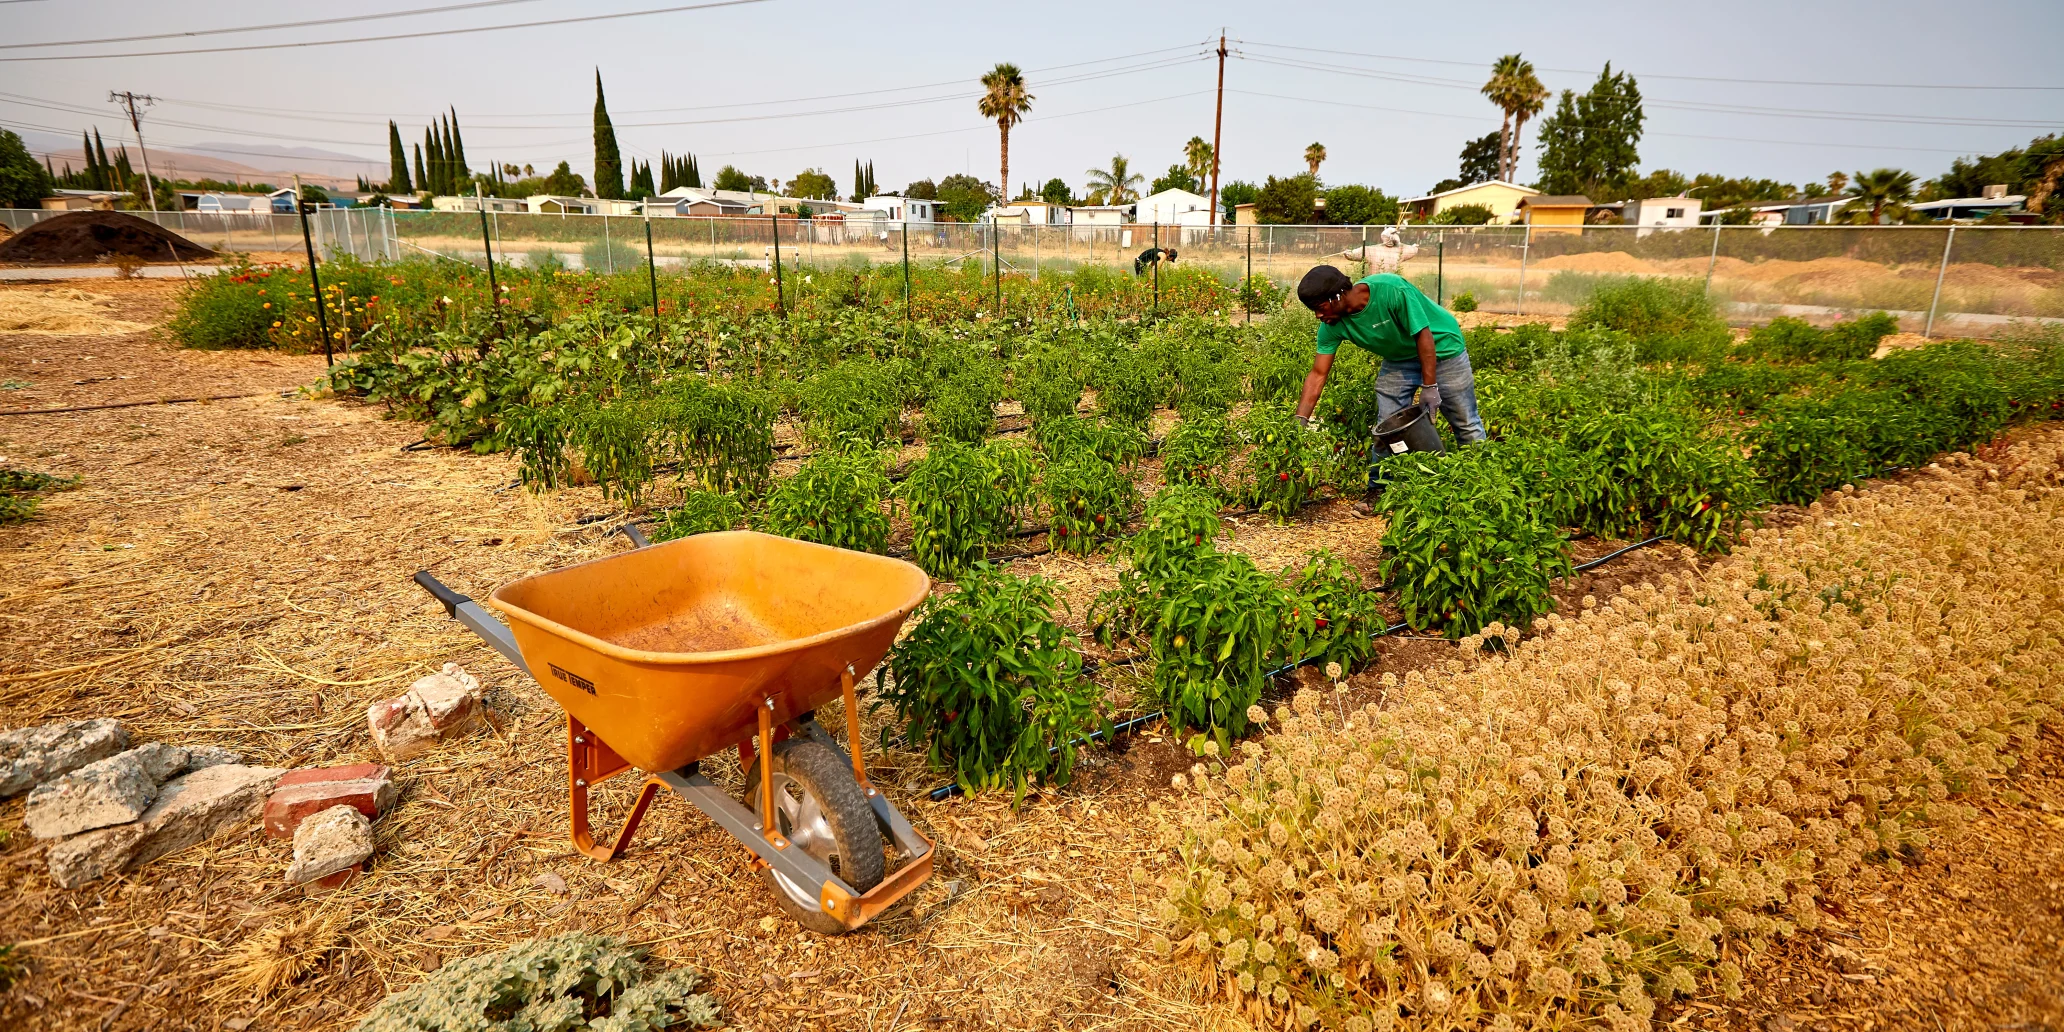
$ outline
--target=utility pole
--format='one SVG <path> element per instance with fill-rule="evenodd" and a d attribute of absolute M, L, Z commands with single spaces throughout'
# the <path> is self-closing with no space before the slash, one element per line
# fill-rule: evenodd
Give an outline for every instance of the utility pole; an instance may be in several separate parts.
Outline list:
<path fill-rule="evenodd" d="M 1217 51 L 1218 63 L 1217 98 L 1214 120 L 1214 134 L 1212 148 L 1210 211 L 1214 226 L 1220 219 L 1218 198 L 1225 62 L 1228 52 L 1223 31 Z"/>
<path fill-rule="evenodd" d="M 154 105 L 156 99 L 148 94 L 140 95 L 127 91 L 110 91 L 109 102 L 124 105 L 133 130 L 138 140 L 140 154 L 146 178 L 146 195 L 151 210 L 156 213 L 154 178 L 150 170 L 146 148 L 141 133 L 137 104 L 140 100 L 146 107 Z"/>

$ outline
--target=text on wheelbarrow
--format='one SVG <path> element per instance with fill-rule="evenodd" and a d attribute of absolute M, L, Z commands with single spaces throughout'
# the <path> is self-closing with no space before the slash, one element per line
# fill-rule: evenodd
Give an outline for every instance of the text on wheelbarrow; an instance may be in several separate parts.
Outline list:
<path fill-rule="evenodd" d="M 552 675 L 564 682 L 592 696 L 596 694 L 596 689 L 594 683 L 581 676 L 567 671 L 555 664 L 548 664 Z"/>

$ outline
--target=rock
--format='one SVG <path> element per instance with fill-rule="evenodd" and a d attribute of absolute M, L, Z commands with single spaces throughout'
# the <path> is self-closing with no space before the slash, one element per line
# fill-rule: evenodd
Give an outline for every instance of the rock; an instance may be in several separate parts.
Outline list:
<path fill-rule="evenodd" d="M 66 722 L 0 732 L 0 798 L 8 798 L 25 792 L 41 783 L 121 752 L 128 747 L 129 735 L 117 720 L 103 718 Z"/>
<path fill-rule="evenodd" d="M 185 772 L 190 758 L 190 753 L 186 749 L 161 743 L 148 743 L 120 754 L 113 758 L 131 757 L 142 767 L 155 783 L 161 783 L 178 774 Z"/>
<path fill-rule="evenodd" d="M 28 797 L 23 823 L 32 836 L 41 839 L 60 838 L 137 820 L 157 795 L 161 769 L 168 758 L 148 748 L 129 751 L 91 763 L 61 777 L 38 786 Z"/>
<path fill-rule="evenodd" d="M 533 883 L 555 895 L 564 895 L 568 890 L 567 882 L 560 875 L 548 871 L 538 875 L 533 879 Z"/>
<path fill-rule="evenodd" d="M 278 839 L 295 839 L 298 826 L 309 816 L 338 805 L 350 805 L 369 820 L 376 820 L 394 805 L 398 791 L 385 765 L 365 763 L 346 766 L 295 770 L 282 777 L 264 808 L 263 821 L 266 834 Z"/>
<path fill-rule="evenodd" d="M 286 882 L 300 884 L 342 873 L 366 860 L 374 851 L 371 821 L 356 807 L 345 803 L 324 809 L 302 821 L 294 834 L 294 859 L 286 874 Z"/>
<path fill-rule="evenodd" d="M 374 703 L 368 710 L 368 723 L 376 746 L 390 763 L 405 762 L 429 751 L 440 740 L 470 731 L 479 724 L 481 713 L 482 688 L 479 681 L 454 663 L 446 663 L 441 672 L 419 679 L 403 696 Z"/>
<path fill-rule="evenodd" d="M 224 748 L 212 746 L 202 746 L 188 748 L 188 760 L 180 773 L 189 773 L 206 767 L 227 764 L 240 764 L 243 758 L 241 754 Z"/>
<path fill-rule="evenodd" d="M 113 873 L 128 870 L 256 820 L 275 782 L 286 772 L 281 769 L 222 763 L 187 774 L 161 785 L 156 801 L 132 823 L 86 832 L 51 846 L 46 855 L 53 878 L 61 887 L 73 887 Z"/>

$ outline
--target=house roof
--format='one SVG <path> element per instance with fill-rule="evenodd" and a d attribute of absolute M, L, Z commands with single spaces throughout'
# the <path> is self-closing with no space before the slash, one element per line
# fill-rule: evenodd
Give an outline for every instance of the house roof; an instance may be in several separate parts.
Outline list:
<path fill-rule="evenodd" d="M 1910 209 L 1920 211 L 1932 211 L 1953 208 L 2008 208 L 2017 206 L 2025 202 L 2026 195 L 2015 194 L 1992 198 L 1978 197 L 1945 199 L 1908 205 Z"/>
<path fill-rule="evenodd" d="M 1539 191 L 1517 184 L 1501 180 L 1491 180 L 1471 184 L 1436 193 L 1406 199 L 1400 203 L 1412 203 L 1437 199 L 1492 186 L 1499 186 L 1522 192 L 1529 195 L 1538 195 Z"/>
<path fill-rule="evenodd" d="M 1519 205 L 1523 207 L 1593 207 L 1591 199 L 1583 195 L 1535 195 L 1520 199 Z"/>

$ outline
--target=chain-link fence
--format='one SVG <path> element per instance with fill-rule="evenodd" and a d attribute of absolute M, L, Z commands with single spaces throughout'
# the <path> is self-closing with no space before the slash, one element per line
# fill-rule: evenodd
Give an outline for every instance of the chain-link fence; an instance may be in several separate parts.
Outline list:
<path fill-rule="evenodd" d="M 1784 314 L 1823 322 L 1866 311 L 1889 311 L 1909 330 L 1940 335 L 1992 335 L 2021 320 L 2064 324 L 2064 228 L 2000 226 L 1449 227 L 1403 226 L 1399 236 L 1414 252 L 1399 271 L 1446 304 L 1465 294 L 1483 311 L 1545 317 L 1566 316 L 1604 282 L 1635 276 L 1697 281 L 1731 322 L 1749 326 Z M 497 262 L 610 272 L 641 266 L 649 254 L 661 270 L 705 262 L 767 268 L 779 252 L 784 264 L 822 268 L 894 264 L 971 266 L 1031 277 L 1092 267 L 1130 274 L 1140 253 L 1155 246 L 1175 250 L 1179 266 L 1206 268 L 1231 283 L 1252 275 L 1288 287 L 1315 263 L 1331 263 L 1351 273 L 1385 265 L 1380 226 L 1188 226 L 1143 224 L 1050 226 L 891 222 L 877 219 L 733 217 L 722 218 L 487 212 L 463 212 L 325 208 L 312 213 L 309 230 L 320 254 L 374 260 L 429 256 L 479 264 L 491 242 Z M 138 213 L 197 242 L 226 251 L 298 253 L 302 248 L 300 221 L 294 214 Z M 17 231 L 60 212 L 4 210 L 0 219 Z"/>

